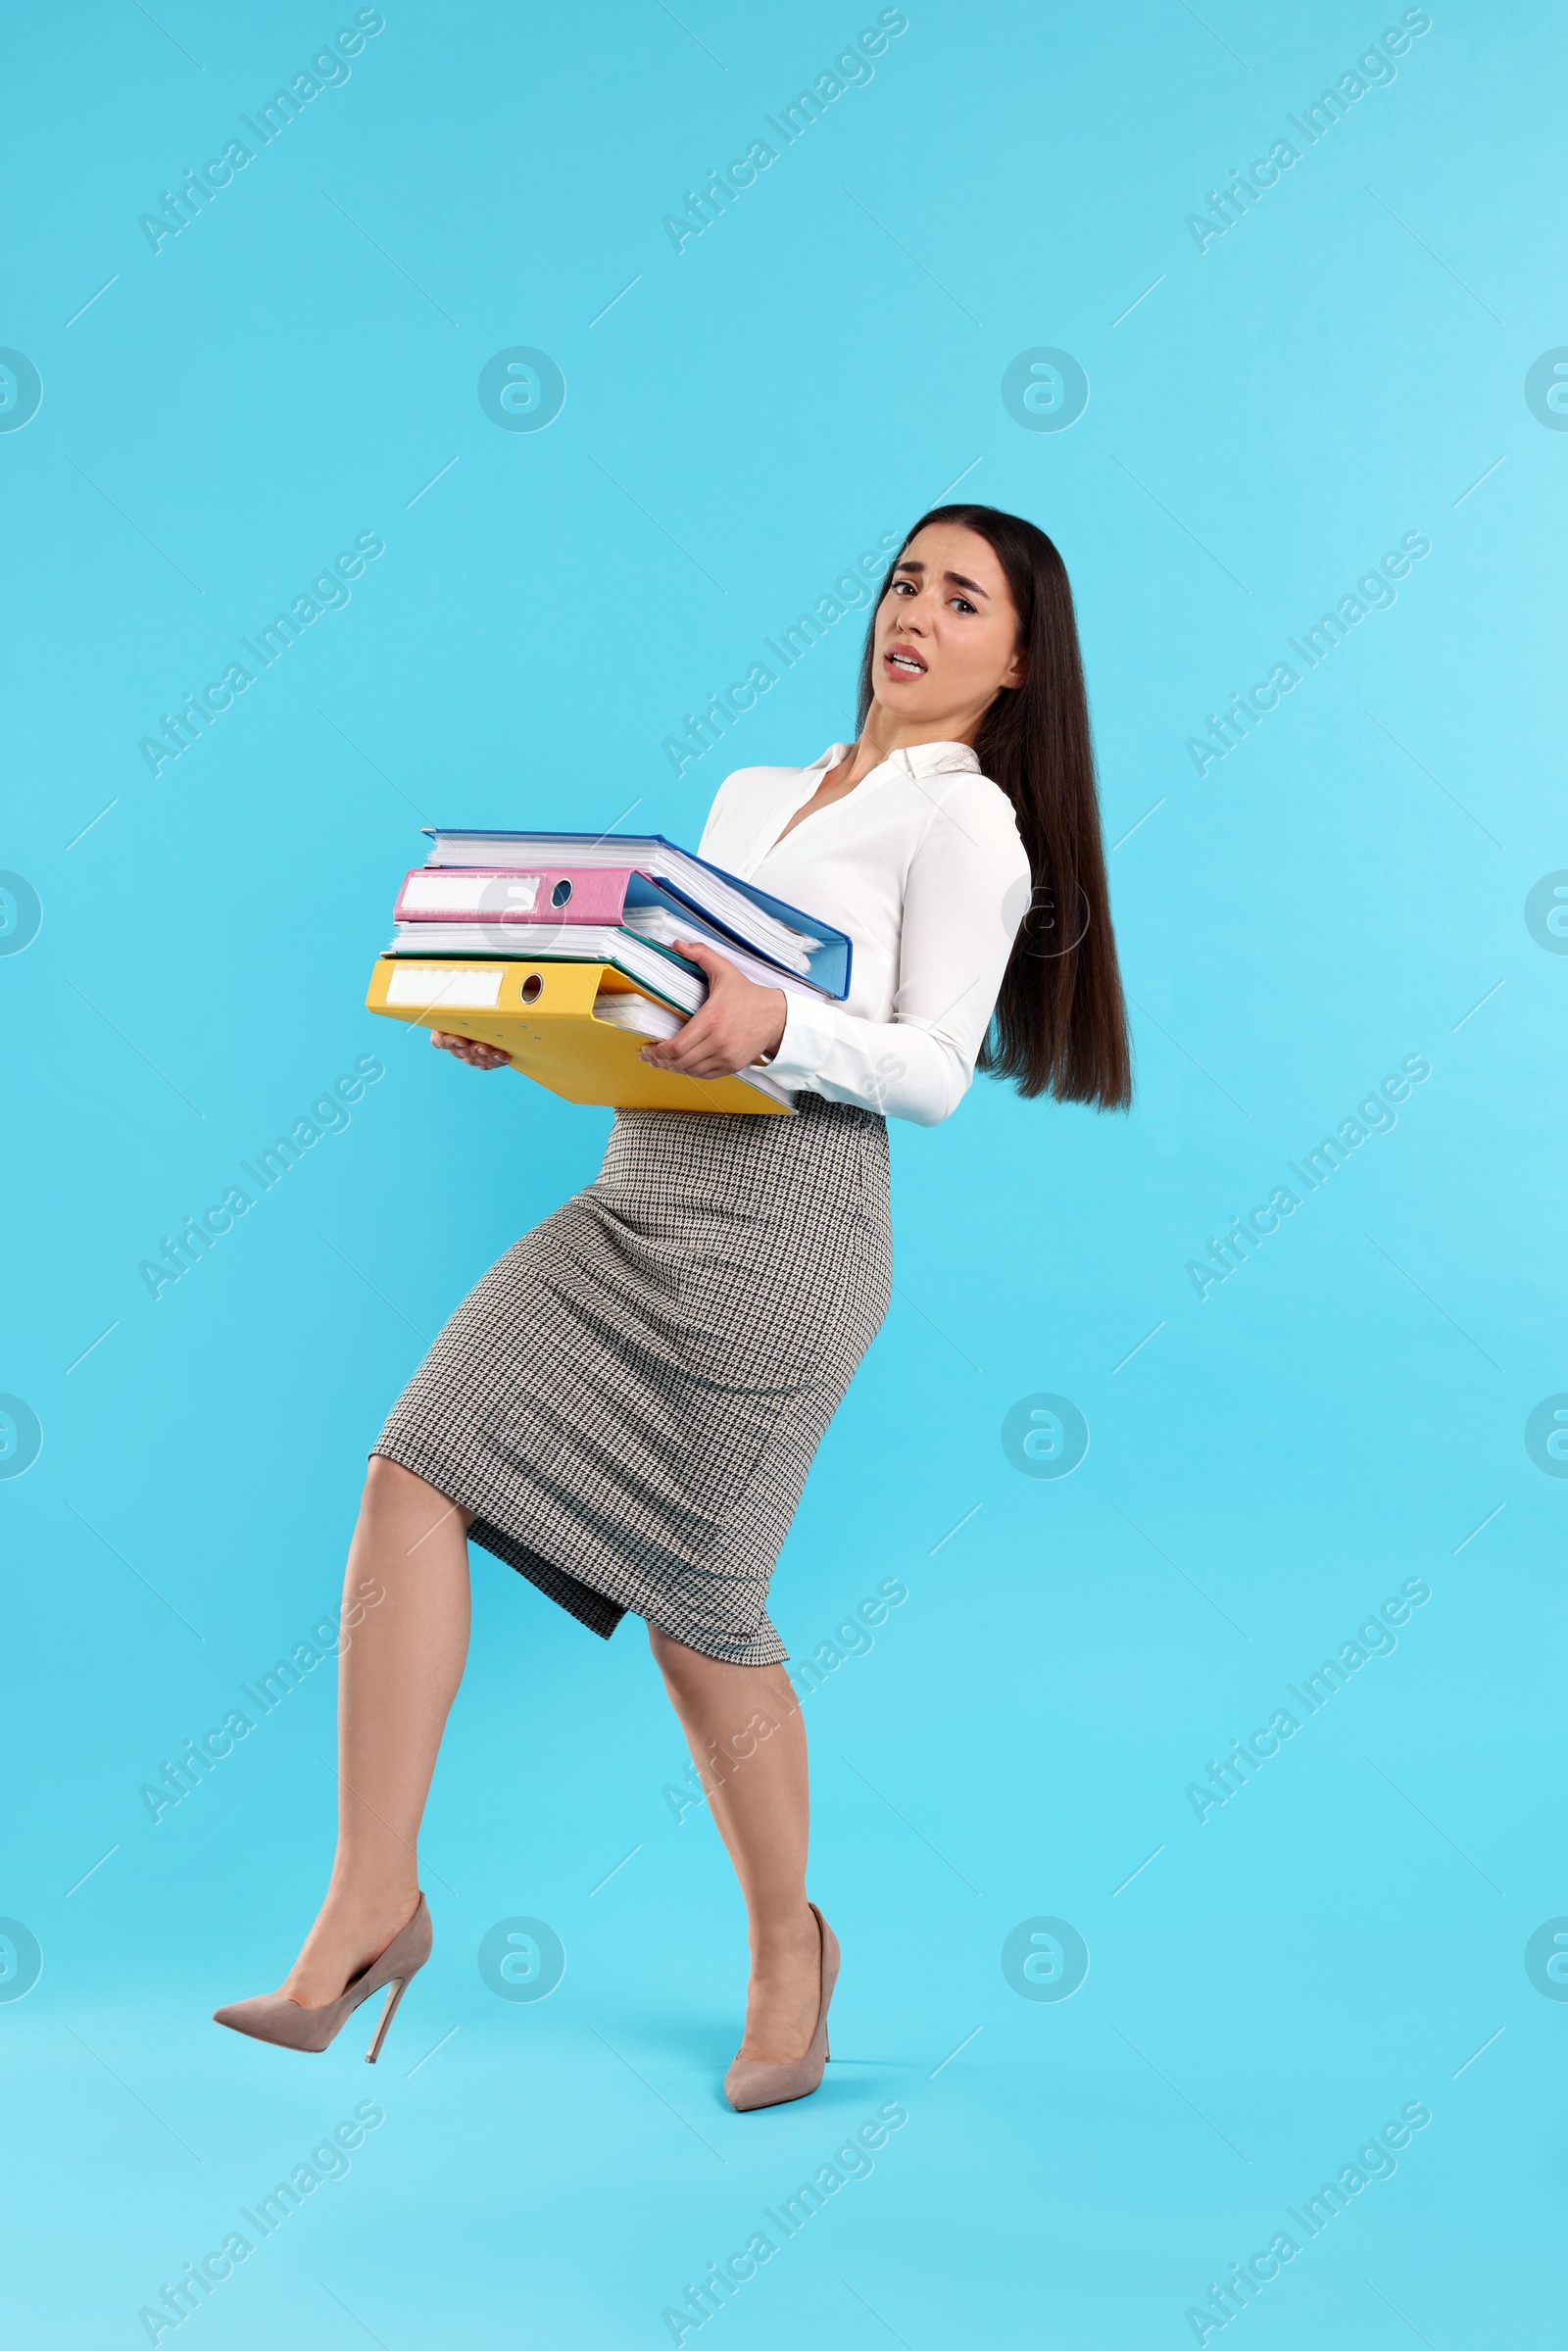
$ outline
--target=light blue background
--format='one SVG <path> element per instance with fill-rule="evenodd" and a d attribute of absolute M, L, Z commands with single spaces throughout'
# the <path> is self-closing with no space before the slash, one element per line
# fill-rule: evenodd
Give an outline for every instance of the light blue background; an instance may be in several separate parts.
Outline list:
<path fill-rule="evenodd" d="M 156 256 L 136 222 L 353 14 L 102 1 L 15 24 L 6 173 L 14 236 L 0 335 L 41 370 L 43 406 L 0 446 L 10 532 L 3 863 L 40 894 L 42 931 L 0 968 L 13 1057 L 4 1388 L 39 1415 L 42 1454 L 0 1492 L 6 1536 L 11 1783 L 26 1811 L 0 1900 L 43 1944 L 42 1980 L 0 2015 L 13 2083 L 7 2333 L 91 2351 L 146 2340 L 136 2314 L 367 2096 L 386 2123 L 187 2324 L 209 2345 L 662 2344 L 662 2313 L 889 2098 L 909 2122 L 702 2334 L 732 2348 L 1191 2343 L 1185 2314 L 1410 2100 L 1432 2123 L 1259 2296 L 1245 2328 L 1257 2347 L 1542 2341 L 1559 2324 L 1564 2008 L 1526 1978 L 1527 1937 L 1568 1907 L 1559 1823 L 1562 1484 L 1526 1453 L 1526 1416 L 1567 1384 L 1560 1243 L 1563 960 L 1526 929 L 1526 894 L 1564 865 L 1559 560 L 1563 437 L 1526 408 L 1525 370 L 1568 337 L 1560 195 L 1561 21 L 1545 7 L 1439 6 L 1396 73 L 1201 254 L 1184 219 L 1352 62 L 1398 10 L 940 5 L 919 0 L 878 63 L 678 256 L 662 222 L 877 14 L 622 0 L 589 13 L 395 6 L 352 69 Z M 1140 1091 L 1130 1120 L 1022 1101 L 985 1080 L 941 1129 L 894 1128 L 897 1298 L 819 1457 L 774 1585 L 774 1615 L 799 1657 L 888 1576 L 909 1598 L 808 1703 L 815 1775 L 813 1886 L 846 1950 L 827 2085 L 803 2106 L 737 2119 L 718 2095 L 742 2014 L 744 1919 L 710 1823 L 663 1800 L 684 1752 L 636 1625 L 606 1647 L 479 1552 L 473 1651 L 426 1820 L 435 1950 L 372 2074 L 360 2028 L 309 2063 L 218 2033 L 211 2007 L 279 1981 L 320 1895 L 332 1840 L 332 1668 L 324 1665 L 156 1828 L 136 1791 L 334 1605 L 366 1451 L 429 1336 L 505 1245 L 595 1173 L 610 1116 L 456 1067 L 361 1006 L 421 822 L 648 826 L 691 842 L 729 768 L 807 759 L 851 731 L 862 616 L 847 618 L 678 779 L 662 743 L 872 544 L 958 485 L 1053 533 L 1079 597 Z M 194 1271 L 153 1302 L 136 1267 L 364 1053 L 387 1074 Z M 156 781 L 137 742 L 364 530 L 385 556 Z M 1243 745 L 1200 778 L 1183 744 L 1409 530 L 1433 551 Z M 1408 1054 L 1432 1075 L 1241 1270 L 1200 1300 L 1183 1268 Z M 1245 1790 L 1200 1823 L 1184 1791 L 1409 1577 L 1432 1598 Z M 517 1913 L 549 1921 L 569 1958 L 548 2001 L 500 2001 L 475 1966 L 484 1932 Z M 516 344 L 550 353 L 568 390 L 547 431 L 500 431 L 475 394 L 484 363 Z M 1093 1435 L 1070 1478 L 1020 1476 L 1000 1443 L 1007 1410 L 1036 1392 L 1070 1396 Z M 1022 430 L 1001 402 L 1004 368 L 1037 345 L 1070 351 L 1092 389 L 1070 431 Z M 1090 1975 L 1064 2003 L 1019 1998 L 1001 1971 L 1008 1932 L 1046 1914 L 1084 1935 Z"/>

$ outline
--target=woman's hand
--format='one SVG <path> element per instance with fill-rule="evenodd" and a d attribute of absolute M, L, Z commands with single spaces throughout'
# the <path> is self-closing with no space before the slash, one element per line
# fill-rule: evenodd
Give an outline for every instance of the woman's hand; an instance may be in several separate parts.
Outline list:
<path fill-rule="evenodd" d="M 783 1038 L 788 1004 L 784 990 L 756 986 L 731 961 L 702 941 L 676 940 L 677 951 L 701 966 L 710 981 L 708 999 L 672 1038 L 647 1043 L 639 1056 L 651 1065 L 701 1079 L 738 1074 L 763 1054 L 775 1052 Z"/>
<path fill-rule="evenodd" d="M 492 1070 L 509 1065 L 510 1057 L 505 1052 L 483 1043 L 433 1029 L 430 1034 L 432 1046 L 452 1053 L 455 1058 L 480 1070 Z"/>

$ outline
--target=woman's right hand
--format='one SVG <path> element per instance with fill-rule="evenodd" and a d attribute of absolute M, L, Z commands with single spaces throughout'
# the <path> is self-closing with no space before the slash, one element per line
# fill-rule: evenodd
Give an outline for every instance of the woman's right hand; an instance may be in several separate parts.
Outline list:
<path fill-rule="evenodd" d="M 510 1057 L 505 1052 L 483 1043 L 438 1030 L 431 1030 L 431 1042 L 434 1047 L 452 1053 L 455 1058 L 480 1070 L 492 1070 L 510 1065 Z"/>

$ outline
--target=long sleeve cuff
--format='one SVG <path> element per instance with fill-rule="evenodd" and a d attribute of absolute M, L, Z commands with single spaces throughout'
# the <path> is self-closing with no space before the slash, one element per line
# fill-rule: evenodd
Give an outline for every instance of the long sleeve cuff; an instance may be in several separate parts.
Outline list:
<path fill-rule="evenodd" d="M 832 1011 L 827 1004 L 791 989 L 784 991 L 787 1017 L 781 1041 L 767 1067 L 769 1075 L 790 1090 L 808 1089 L 833 1044 Z"/>
<path fill-rule="evenodd" d="M 854 1016 L 835 1005 L 789 991 L 784 1033 L 767 1072 L 788 1091 L 814 1091 L 826 1099 L 857 1104 L 884 1117 L 900 1117 L 921 1125 L 936 1125 L 956 1108 L 972 1079 L 972 1065 L 956 1041 L 913 1022 L 877 1022 Z"/>

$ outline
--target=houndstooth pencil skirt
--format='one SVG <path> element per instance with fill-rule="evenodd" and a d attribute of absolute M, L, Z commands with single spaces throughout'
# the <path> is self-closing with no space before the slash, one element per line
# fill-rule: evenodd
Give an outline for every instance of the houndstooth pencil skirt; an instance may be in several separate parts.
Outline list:
<path fill-rule="evenodd" d="M 628 1611 L 706 1656 L 750 1666 L 780 1662 L 788 1654 L 765 1611 L 769 1581 L 816 1447 L 888 1306 L 891 1285 L 888 1139 L 881 1115 L 802 1092 L 793 1117 L 618 1110 L 598 1178 L 515 1242 L 455 1311 L 391 1413 L 371 1452 L 401 1464 L 474 1513 L 469 1535 L 606 1639 Z"/>

